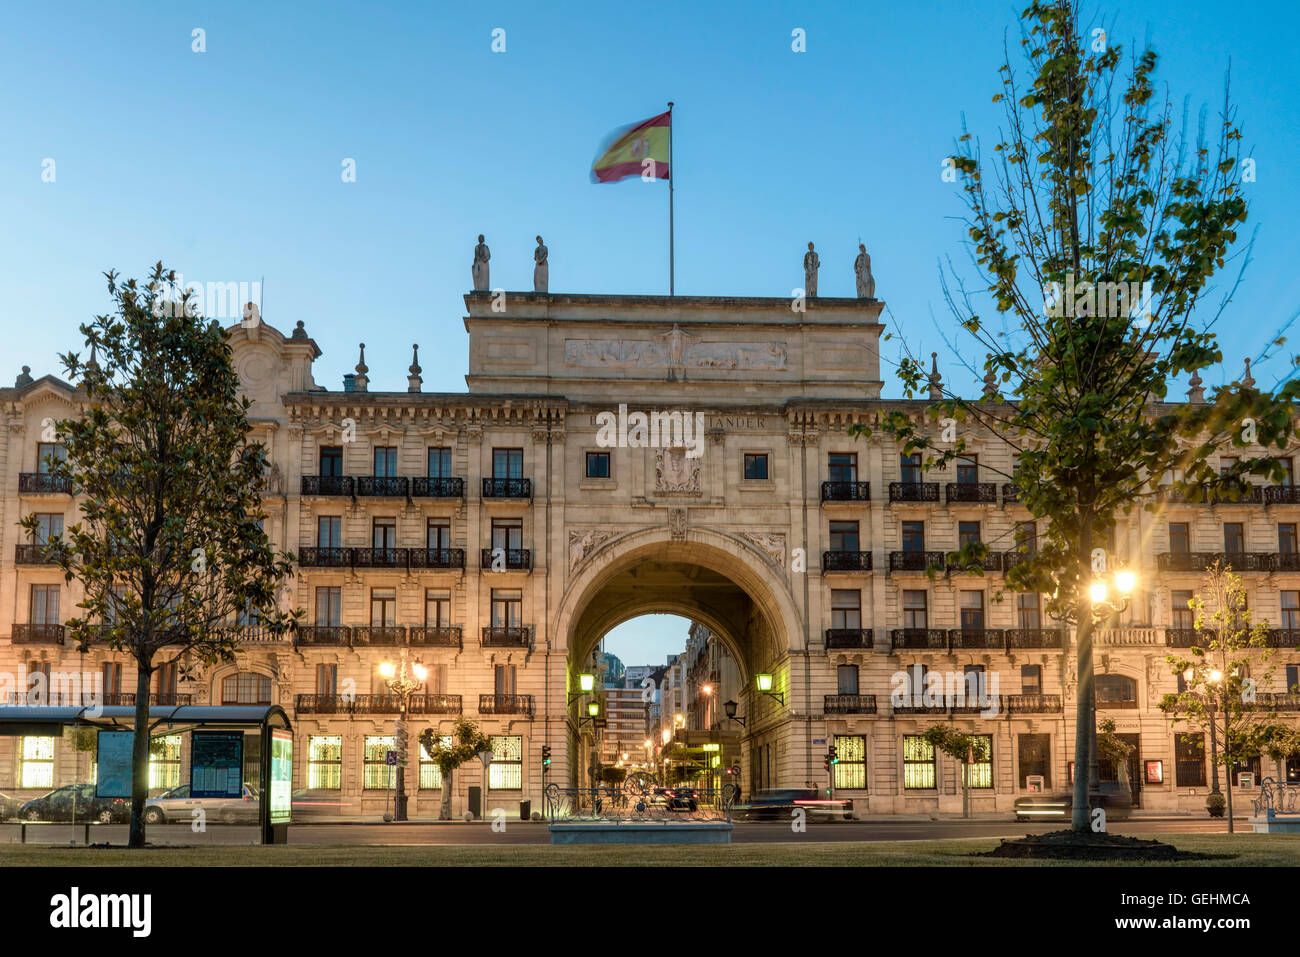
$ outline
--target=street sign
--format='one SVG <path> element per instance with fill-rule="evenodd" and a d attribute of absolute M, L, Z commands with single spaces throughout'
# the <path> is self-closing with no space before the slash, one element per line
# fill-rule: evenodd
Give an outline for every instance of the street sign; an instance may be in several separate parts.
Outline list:
<path fill-rule="evenodd" d="M 812 743 L 815 745 L 822 745 L 826 744 L 826 738 L 814 738 Z"/>
<path fill-rule="evenodd" d="M 386 750 L 385 760 L 386 766 L 397 766 L 397 752 L 394 750 Z"/>
<path fill-rule="evenodd" d="M 736 764 L 738 765 L 733 765 L 731 771 L 733 775 L 739 776 L 741 772 L 740 765 Z"/>

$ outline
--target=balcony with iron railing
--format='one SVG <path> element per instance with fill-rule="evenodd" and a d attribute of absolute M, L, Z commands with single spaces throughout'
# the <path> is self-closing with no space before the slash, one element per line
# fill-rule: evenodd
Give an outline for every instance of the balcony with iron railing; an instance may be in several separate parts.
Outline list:
<path fill-rule="evenodd" d="M 1255 699 L 1252 704 L 1255 709 L 1271 711 L 1300 711 L 1300 694 L 1293 692 L 1255 692 Z"/>
<path fill-rule="evenodd" d="M 1274 570 L 1275 560 L 1275 552 L 1188 552 L 1163 552 L 1156 555 L 1158 570 L 1164 572 L 1203 572 L 1213 563 L 1218 562 L 1236 572 L 1268 572 Z"/>
<path fill-rule="evenodd" d="M 873 630 L 869 628 L 827 628 L 824 633 L 825 646 L 829 649 L 863 649 L 873 647 Z"/>
<path fill-rule="evenodd" d="M 408 703 L 408 714 L 453 714 L 457 715 L 462 713 L 462 696 L 457 694 L 412 694 Z"/>
<path fill-rule="evenodd" d="M 1017 628 L 1006 630 L 1006 647 L 1008 651 L 1014 649 L 1061 649 L 1065 647 L 1067 633 L 1061 629 L 1025 628 Z"/>
<path fill-rule="evenodd" d="M 892 649 L 935 649 L 948 650 L 947 632 L 943 629 L 919 628 L 901 628 L 890 631 Z"/>
<path fill-rule="evenodd" d="M 531 499 L 532 495 L 531 480 L 527 478 L 482 478 L 482 499 Z"/>
<path fill-rule="evenodd" d="M 1268 505 L 1281 504 L 1300 504 L 1300 486 L 1292 485 L 1275 485 L 1273 486 L 1264 486 L 1263 497 L 1264 504 Z"/>
<path fill-rule="evenodd" d="M 1216 491 L 1203 489 L 1193 490 L 1183 490 L 1168 486 L 1160 486 L 1155 489 L 1155 496 L 1158 501 L 1168 504 L 1235 505 L 1267 504 L 1266 490 L 1265 486 L 1251 485 L 1247 489 L 1239 491 L 1220 490 Z"/>
<path fill-rule="evenodd" d="M 335 547 L 302 547 L 298 553 L 298 564 L 302 567 L 350 567 L 352 559 L 351 549 Z"/>
<path fill-rule="evenodd" d="M 824 695 L 824 713 L 828 715 L 877 714 L 876 695 L 851 694 Z"/>
<path fill-rule="evenodd" d="M 413 626 L 408 629 L 409 642 L 411 646 L 438 647 L 461 649 L 462 645 L 462 628 L 458 626 Z"/>
<path fill-rule="evenodd" d="M 482 631 L 481 643 L 483 647 L 507 647 L 526 648 L 530 647 L 530 626 L 483 626 Z"/>
<path fill-rule="evenodd" d="M 46 545 L 24 543 L 15 545 L 15 563 L 19 565 L 49 565 L 54 563 L 46 556 Z"/>
<path fill-rule="evenodd" d="M 822 572 L 851 572 L 870 571 L 872 567 L 872 553 L 868 551 L 831 550 L 822 553 Z"/>
<path fill-rule="evenodd" d="M 299 627 L 294 637 L 294 646 L 348 646 L 350 642 L 350 628 L 346 626 L 331 626 L 310 625 Z"/>
<path fill-rule="evenodd" d="M 518 714 L 525 715 L 531 718 L 534 714 L 534 695 L 508 694 L 480 694 L 478 712 L 482 715 L 501 715 Z"/>
<path fill-rule="evenodd" d="M 355 480 L 355 496 L 362 497 L 406 498 L 408 494 L 409 482 L 407 477 L 399 476 L 357 476 Z"/>
<path fill-rule="evenodd" d="M 339 476 L 303 475 L 301 481 L 301 494 L 313 496 L 352 496 L 354 492 L 354 479 L 350 476 Z"/>
<path fill-rule="evenodd" d="M 413 569 L 463 569 L 465 565 L 465 550 L 461 548 L 413 548 L 408 551 L 409 567 Z"/>
<path fill-rule="evenodd" d="M 889 486 L 889 499 L 891 503 L 937 503 L 939 499 L 939 483 L 919 482 L 891 482 Z"/>
<path fill-rule="evenodd" d="M 72 494 L 72 485 L 70 477 L 47 473 L 19 473 L 19 494 Z"/>
<path fill-rule="evenodd" d="M 463 498 L 465 493 L 465 479 L 458 477 L 421 477 L 410 478 L 410 497 L 415 498 Z"/>
<path fill-rule="evenodd" d="M 1017 485 L 1013 483 L 1004 483 L 1002 486 L 1002 491 L 1003 505 L 1008 504 L 1019 503 L 1021 498 L 1021 492 Z"/>
<path fill-rule="evenodd" d="M 976 570 L 991 572 L 999 572 L 1003 570 L 1003 553 L 989 551 L 979 560 L 962 563 L 956 553 L 947 557 L 946 564 L 948 571 L 957 572 L 970 572 Z"/>
<path fill-rule="evenodd" d="M 1006 635 L 1004 629 L 974 628 L 959 628 L 948 630 L 949 649 L 987 649 L 1006 650 Z"/>
<path fill-rule="evenodd" d="M 531 549 L 484 548 L 481 552 L 481 568 L 488 570 L 520 570 L 527 571 L 531 570 Z"/>
<path fill-rule="evenodd" d="M 352 567 L 359 568 L 406 569 L 408 550 L 404 548 L 380 547 L 352 548 Z"/>
<path fill-rule="evenodd" d="M 389 625 L 379 626 L 372 625 L 368 626 L 351 626 L 351 647 L 364 646 L 396 646 L 406 644 L 406 630 L 404 626 Z"/>
<path fill-rule="evenodd" d="M 61 624 L 41 623 L 13 623 L 11 634 L 12 644 L 56 645 L 64 643 L 65 626 Z"/>
<path fill-rule="evenodd" d="M 257 644 L 287 642 L 293 637 L 287 629 L 277 633 L 265 624 L 249 624 L 235 624 L 227 627 L 227 632 L 238 642 L 248 644 Z"/>
<path fill-rule="evenodd" d="M 824 481 L 821 485 L 821 499 L 822 503 L 835 502 L 868 502 L 870 498 L 870 486 L 868 482 L 848 481 Z"/>
<path fill-rule="evenodd" d="M 1004 696 L 1005 711 L 1009 714 L 1051 714 L 1062 713 L 1063 705 L 1061 696 L 1057 694 L 1048 694 L 1034 693 L 1032 694 L 1013 694 Z"/>
<path fill-rule="evenodd" d="M 295 711 L 300 714 L 399 714 L 401 710 L 401 701 L 400 696 L 389 694 L 343 695 L 337 694 L 300 694 L 295 696 Z"/>
<path fill-rule="evenodd" d="M 946 554 L 941 551 L 919 551 L 906 550 L 889 552 L 890 567 L 890 572 L 905 571 L 912 571 L 925 572 L 932 568 L 941 572 L 946 569 Z"/>
<path fill-rule="evenodd" d="M 945 493 L 948 503 L 997 504 L 997 483 L 962 482 L 946 483 Z"/>

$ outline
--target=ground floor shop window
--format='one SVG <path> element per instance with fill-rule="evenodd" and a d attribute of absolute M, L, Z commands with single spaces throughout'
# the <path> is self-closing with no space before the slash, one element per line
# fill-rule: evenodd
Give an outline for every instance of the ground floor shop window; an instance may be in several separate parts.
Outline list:
<path fill-rule="evenodd" d="M 493 753 L 493 758 L 489 774 L 489 790 L 517 790 L 522 788 L 522 736 L 492 736 L 490 740 Z"/>
<path fill-rule="evenodd" d="M 834 786 L 838 789 L 867 789 L 865 751 L 865 739 L 861 736 L 835 736 L 833 741 L 839 762 L 834 766 Z"/>
<path fill-rule="evenodd" d="M 967 785 L 971 788 L 993 788 L 993 764 L 992 735 L 974 735 L 975 740 L 982 743 L 982 748 L 977 745 L 974 749 L 974 760 L 966 764 L 965 768 L 967 781 Z"/>
<path fill-rule="evenodd" d="M 308 789 L 341 789 L 342 748 L 341 736 L 328 735 L 324 736 L 313 735 L 309 737 L 308 760 Z"/>
<path fill-rule="evenodd" d="M 935 748 L 921 736 L 906 735 L 903 739 L 903 776 L 905 790 L 934 789 L 936 785 Z"/>
<path fill-rule="evenodd" d="M 19 777 L 21 788 L 52 788 L 54 776 L 54 737 L 28 736 L 21 739 L 22 743 Z"/>
<path fill-rule="evenodd" d="M 1044 789 L 1051 787 L 1050 734 L 1036 733 L 1026 733 L 1018 735 L 1019 763 L 1019 787 L 1027 790 L 1029 786 L 1028 778 L 1041 776 Z"/>
<path fill-rule="evenodd" d="M 1177 787 L 1196 787 L 1205 786 L 1206 782 L 1204 735 L 1200 733 L 1175 735 L 1175 779 Z"/>
<path fill-rule="evenodd" d="M 441 770 L 428 753 L 422 743 L 419 747 L 420 758 L 419 775 L 419 789 L 424 790 L 441 790 L 443 782 Z M 449 745 L 453 742 L 450 736 L 444 736 L 440 739 L 444 745 Z"/>
<path fill-rule="evenodd" d="M 182 735 L 168 735 L 152 738 L 150 744 L 149 789 L 177 787 L 181 782 L 181 757 Z"/>
<path fill-rule="evenodd" d="M 364 740 L 364 769 L 363 788 L 368 789 L 390 789 L 394 786 L 395 776 L 395 767 L 386 764 L 387 752 L 395 749 L 395 741 L 392 735 L 386 736 L 366 736 Z"/>

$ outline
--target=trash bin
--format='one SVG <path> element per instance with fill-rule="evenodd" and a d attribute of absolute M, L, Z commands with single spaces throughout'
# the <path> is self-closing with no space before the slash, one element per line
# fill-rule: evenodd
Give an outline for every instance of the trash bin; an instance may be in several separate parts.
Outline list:
<path fill-rule="evenodd" d="M 520 821 L 529 821 L 531 817 L 531 800 L 522 800 L 519 805 Z"/>

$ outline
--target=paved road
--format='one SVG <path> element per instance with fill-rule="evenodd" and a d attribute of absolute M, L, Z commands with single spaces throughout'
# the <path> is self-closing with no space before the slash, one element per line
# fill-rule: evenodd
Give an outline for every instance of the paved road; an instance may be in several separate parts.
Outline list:
<path fill-rule="evenodd" d="M 879 821 L 810 823 L 806 832 L 796 834 L 785 823 L 737 823 L 733 835 L 733 843 L 904 841 L 941 839 L 1014 837 L 1060 829 L 1060 823 L 1018 824 L 1012 821 L 976 821 Z M 374 844 L 419 845 L 514 844 L 549 844 L 549 833 L 544 824 L 507 821 L 504 832 L 494 832 L 487 823 L 294 825 L 289 829 L 289 843 L 304 845 L 351 845 Z M 1193 818 L 1147 819 L 1112 824 L 1110 830 L 1116 833 L 1209 833 L 1226 831 L 1225 822 Z M 1249 830 L 1249 823 L 1238 821 L 1238 830 Z"/>

